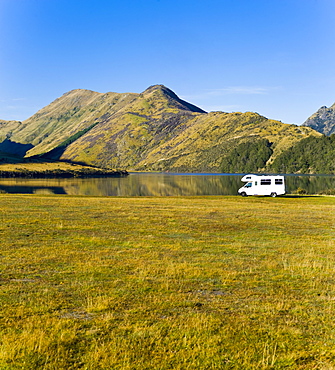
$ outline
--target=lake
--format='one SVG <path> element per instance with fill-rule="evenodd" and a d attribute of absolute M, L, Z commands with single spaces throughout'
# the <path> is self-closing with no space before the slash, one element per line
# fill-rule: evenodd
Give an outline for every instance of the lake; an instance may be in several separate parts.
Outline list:
<path fill-rule="evenodd" d="M 128 176 L 123 178 L 55 179 L 0 179 L 0 192 L 11 193 L 40 194 L 62 194 L 92 196 L 187 196 L 210 195 L 236 195 L 238 190 L 243 184 L 240 180 L 243 174 L 196 174 L 148 173 L 132 173 Z M 306 190 L 308 194 L 317 194 L 325 190 L 335 188 L 335 175 L 317 175 L 286 175 L 286 189 L 287 193 L 292 193 L 299 187 Z"/>

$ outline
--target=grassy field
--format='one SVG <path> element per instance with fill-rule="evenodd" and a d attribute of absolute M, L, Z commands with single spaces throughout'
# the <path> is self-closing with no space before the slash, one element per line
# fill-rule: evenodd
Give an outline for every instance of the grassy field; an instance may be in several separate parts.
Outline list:
<path fill-rule="evenodd" d="M 74 170 L 78 170 L 85 169 L 93 167 L 59 161 L 57 162 L 45 162 L 35 160 L 37 161 L 27 162 L 29 161 L 18 163 L 0 163 L 0 171 L 10 171 L 14 172 L 31 171 L 61 170 L 65 171 Z"/>
<path fill-rule="evenodd" d="M 335 197 L 280 197 L 276 198 L 196 197 L 132 198 L 10 195 L 0 194 L 1 273 L 0 279 L 0 369 L 127 369 L 335 369 L 335 252 L 334 247 Z"/>

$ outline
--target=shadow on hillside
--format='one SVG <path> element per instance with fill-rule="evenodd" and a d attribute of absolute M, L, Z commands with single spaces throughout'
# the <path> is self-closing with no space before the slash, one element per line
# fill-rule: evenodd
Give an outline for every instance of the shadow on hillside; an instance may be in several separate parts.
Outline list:
<path fill-rule="evenodd" d="M 19 143 L 9 140 L 11 139 L 6 139 L 1 143 L 0 144 L 0 151 L 20 157 L 24 157 L 27 152 L 35 146 L 31 144 L 25 144 Z"/>
<path fill-rule="evenodd" d="M 57 161 L 75 165 L 88 166 L 92 167 L 99 168 L 99 167 L 79 161 L 75 161 L 66 159 L 60 159 L 66 148 L 67 147 L 58 147 L 50 151 L 41 155 L 33 156 L 29 158 L 33 159 L 37 159 L 38 161 L 45 162 L 52 162 Z"/>
<path fill-rule="evenodd" d="M 50 160 L 55 161 L 61 160 L 60 159 L 62 155 L 66 149 L 66 146 L 59 146 L 43 154 L 34 156 L 30 158 L 37 158 L 41 160 L 46 160 L 46 161 Z"/>

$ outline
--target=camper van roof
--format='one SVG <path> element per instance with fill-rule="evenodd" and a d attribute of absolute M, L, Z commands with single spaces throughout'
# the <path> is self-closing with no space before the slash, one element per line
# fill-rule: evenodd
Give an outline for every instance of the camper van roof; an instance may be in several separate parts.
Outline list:
<path fill-rule="evenodd" d="M 248 174 L 244 176 L 241 179 L 242 182 L 247 182 L 255 179 L 256 178 L 265 178 L 263 177 L 270 178 L 284 178 L 284 176 L 282 175 L 262 175 Z"/>
<path fill-rule="evenodd" d="M 250 175 L 252 174 L 248 175 L 250 174 L 243 176 L 241 180 L 243 182 L 247 182 L 251 180 L 256 177 L 258 176 L 256 175 Z"/>

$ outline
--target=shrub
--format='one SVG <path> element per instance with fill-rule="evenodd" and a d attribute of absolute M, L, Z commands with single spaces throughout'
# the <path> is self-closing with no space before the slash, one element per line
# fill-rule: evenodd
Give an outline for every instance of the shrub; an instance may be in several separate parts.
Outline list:
<path fill-rule="evenodd" d="M 298 187 L 295 192 L 297 194 L 302 195 L 307 194 L 307 190 L 300 187 Z"/>

